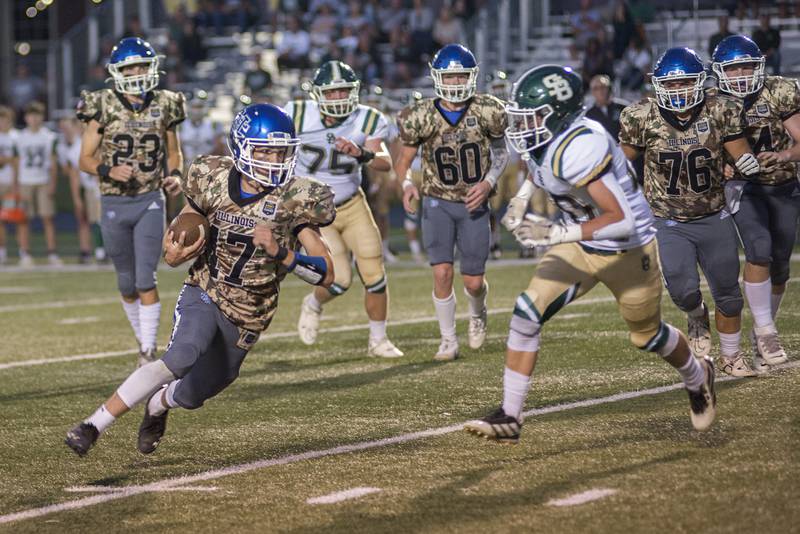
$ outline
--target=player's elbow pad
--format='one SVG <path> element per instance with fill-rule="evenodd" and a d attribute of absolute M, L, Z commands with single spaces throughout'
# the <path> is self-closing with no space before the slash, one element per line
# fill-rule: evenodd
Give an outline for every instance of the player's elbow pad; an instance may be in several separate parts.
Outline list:
<path fill-rule="evenodd" d="M 292 272 L 301 279 L 310 284 L 315 285 L 321 285 L 325 279 L 328 270 L 326 260 L 320 256 L 307 256 L 299 253 L 295 253 L 294 259 L 293 263 L 289 266 L 289 271 Z"/>

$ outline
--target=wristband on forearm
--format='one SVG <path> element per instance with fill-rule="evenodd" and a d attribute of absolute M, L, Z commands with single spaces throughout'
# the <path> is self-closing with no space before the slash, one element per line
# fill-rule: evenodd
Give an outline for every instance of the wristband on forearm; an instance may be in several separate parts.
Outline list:
<path fill-rule="evenodd" d="M 375 158 L 375 152 L 370 151 L 363 147 L 359 147 L 361 148 L 361 154 L 354 159 L 361 164 L 367 163 Z"/>
<path fill-rule="evenodd" d="M 324 258 L 320 256 L 307 256 L 295 252 L 293 261 L 288 267 L 289 272 L 293 272 L 297 276 L 304 281 L 312 285 L 321 285 L 327 274 L 327 264 Z"/>
<path fill-rule="evenodd" d="M 96 167 L 96 175 L 102 178 L 106 178 L 110 177 L 110 175 L 111 167 L 105 164 L 101 164 Z"/>

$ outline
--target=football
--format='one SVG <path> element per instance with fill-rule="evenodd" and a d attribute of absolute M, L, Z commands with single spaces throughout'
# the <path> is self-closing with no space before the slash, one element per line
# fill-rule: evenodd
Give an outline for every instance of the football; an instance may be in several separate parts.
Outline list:
<path fill-rule="evenodd" d="M 199 214 L 198 213 L 181 213 L 173 220 L 169 227 L 173 234 L 173 241 L 177 242 L 182 232 L 186 232 L 186 237 L 184 243 L 185 246 L 193 245 L 200 237 L 200 226 L 204 227 L 204 236 L 208 237 L 209 233 L 209 224 L 206 218 Z"/>

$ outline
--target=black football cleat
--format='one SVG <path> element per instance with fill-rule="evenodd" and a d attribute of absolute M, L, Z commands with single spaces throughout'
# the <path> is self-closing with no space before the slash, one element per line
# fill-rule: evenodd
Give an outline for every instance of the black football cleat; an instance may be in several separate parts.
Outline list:
<path fill-rule="evenodd" d="M 464 426 L 464 429 L 469 432 L 498 442 L 515 444 L 518 443 L 521 431 L 522 423 L 515 418 L 506 414 L 501 407 L 495 411 L 482 419 L 468 421 Z"/>
<path fill-rule="evenodd" d="M 714 421 L 716 413 L 715 373 L 713 361 L 710 356 L 706 356 L 698 362 L 703 366 L 706 377 L 700 389 L 696 392 L 687 389 L 690 401 L 690 414 L 692 423 L 694 428 L 699 431 L 703 431 L 708 429 Z"/>
<path fill-rule="evenodd" d="M 154 452 L 159 444 L 166 430 L 166 423 L 169 411 L 168 409 L 162 414 L 158 416 L 150 415 L 146 404 L 144 416 L 139 428 L 137 448 L 143 454 L 150 454 Z"/>
<path fill-rule="evenodd" d="M 82 457 L 86 455 L 99 437 L 99 432 L 93 424 L 82 422 L 68 432 L 65 441 L 66 445 L 72 449 L 77 454 Z"/>

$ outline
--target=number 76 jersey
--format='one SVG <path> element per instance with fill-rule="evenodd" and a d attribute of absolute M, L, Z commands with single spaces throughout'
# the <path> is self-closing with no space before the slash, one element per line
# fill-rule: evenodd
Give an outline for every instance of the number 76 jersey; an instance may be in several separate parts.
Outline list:
<path fill-rule="evenodd" d="M 154 90 L 148 93 L 143 106 L 136 111 L 124 96 L 108 88 L 92 92 L 83 91 L 77 109 L 77 117 L 88 124 L 92 119 L 99 123 L 102 139 L 99 149 L 99 159 L 107 166 L 128 165 L 133 167 L 133 176 L 126 182 L 115 181 L 109 177 L 100 177 L 100 191 L 102 195 L 121 195 L 134 196 L 143 194 L 160 188 L 165 171 L 166 149 L 166 132 L 174 128 L 185 119 L 185 99 L 183 94 L 165 90 Z"/>

